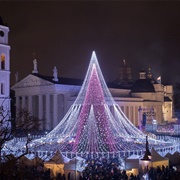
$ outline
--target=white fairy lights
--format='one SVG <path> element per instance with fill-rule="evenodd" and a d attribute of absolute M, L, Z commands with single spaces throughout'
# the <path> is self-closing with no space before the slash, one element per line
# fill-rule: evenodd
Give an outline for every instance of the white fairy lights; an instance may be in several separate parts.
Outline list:
<path fill-rule="evenodd" d="M 43 138 L 35 140 L 31 144 L 30 148 L 36 147 L 37 150 L 54 151 L 58 149 L 62 152 L 81 153 L 96 153 L 103 152 L 101 153 L 114 152 L 126 151 L 135 150 L 144 150 L 145 146 L 146 139 L 146 135 L 134 126 L 127 118 L 113 98 L 109 91 L 102 74 L 97 60 L 95 52 L 93 52 L 87 73 L 84 81 L 80 91 L 75 101 L 67 113 L 57 126 L 49 133 Z M 171 144 L 159 141 L 159 144 L 155 139 L 149 138 L 149 145 L 154 147 L 162 145 L 167 145 L 168 146 L 173 144 Z M 18 142 L 16 146 L 20 145 Z"/>

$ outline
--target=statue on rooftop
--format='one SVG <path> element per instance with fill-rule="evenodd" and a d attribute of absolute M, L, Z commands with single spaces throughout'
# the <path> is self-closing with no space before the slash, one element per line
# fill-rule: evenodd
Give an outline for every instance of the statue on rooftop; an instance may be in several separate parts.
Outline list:
<path fill-rule="evenodd" d="M 58 72 L 56 66 L 53 68 L 53 81 L 58 81 Z"/>
<path fill-rule="evenodd" d="M 35 58 L 33 61 L 33 69 L 32 73 L 38 73 L 37 66 L 37 60 Z"/>

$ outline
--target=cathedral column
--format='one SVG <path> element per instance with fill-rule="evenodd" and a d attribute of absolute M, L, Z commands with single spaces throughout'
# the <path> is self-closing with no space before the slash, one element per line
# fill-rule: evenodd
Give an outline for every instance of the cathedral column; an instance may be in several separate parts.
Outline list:
<path fill-rule="evenodd" d="M 122 110 L 124 114 L 126 114 L 125 111 L 125 106 L 122 106 Z"/>
<path fill-rule="evenodd" d="M 20 109 L 20 97 L 18 96 L 16 96 L 16 111 L 19 111 Z"/>
<path fill-rule="evenodd" d="M 22 109 L 25 110 L 26 108 L 26 96 L 22 96 Z"/>
<path fill-rule="evenodd" d="M 58 94 L 54 94 L 53 97 L 53 128 L 57 126 L 56 125 L 58 124 Z"/>
<path fill-rule="evenodd" d="M 132 122 L 131 110 L 131 106 L 128 106 L 129 119 L 128 117 L 128 119 Z"/>
<path fill-rule="evenodd" d="M 68 94 L 64 94 L 64 105 L 63 103 L 64 107 L 64 116 L 66 114 L 69 108 L 68 104 L 69 96 L 71 95 Z"/>
<path fill-rule="evenodd" d="M 133 108 L 133 123 L 136 127 L 136 121 L 135 123 L 136 118 L 135 115 L 137 114 L 135 113 L 136 109 L 134 105 Z"/>
<path fill-rule="evenodd" d="M 138 117 L 139 115 L 138 119 L 139 118 L 138 122 L 138 126 L 141 127 L 142 125 L 142 109 L 140 105 L 138 111 Z"/>
<path fill-rule="evenodd" d="M 39 129 L 42 130 L 43 130 L 43 121 L 42 123 L 43 117 L 43 95 L 38 95 L 38 117 L 40 121 L 40 125 Z"/>
<path fill-rule="evenodd" d="M 28 98 L 28 108 L 29 114 L 30 112 L 33 116 L 32 103 L 32 96 L 29 95 Z"/>
<path fill-rule="evenodd" d="M 126 116 L 127 118 L 127 106 L 124 106 L 124 113 Z"/>
<path fill-rule="evenodd" d="M 46 117 L 45 124 L 45 129 L 47 130 L 51 130 L 50 116 L 50 95 L 48 94 L 46 94 L 45 99 L 46 97 L 46 102 L 45 106 L 46 110 L 46 114 L 45 119 Z"/>
<path fill-rule="evenodd" d="M 121 106 L 121 109 L 124 114 L 125 114 L 124 111 L 124 106 Z"/>
<path fill-rule="evenodd" d="M 21 102 L 20 112 L 22 109 L 22 113 L 24 110 L 27 110 L 27 107 L 25 107 L 26 105 L 26 97 L 24 96 L 20 96 L 22 97 Z M 23 123 L 24 121 L 24 119 L 22 115 L 21 120 Z"/>

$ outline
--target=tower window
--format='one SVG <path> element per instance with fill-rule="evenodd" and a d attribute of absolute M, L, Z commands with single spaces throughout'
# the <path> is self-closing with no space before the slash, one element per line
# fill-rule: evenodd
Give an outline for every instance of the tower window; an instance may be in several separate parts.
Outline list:
<path fill-rule="evenodd" d="M 1 83 L 1 95 L 5 94 L 5 90 L 4 83 Z"/>
<path fill-rule="evenodd" d="M 5 55 L 3 54 L 1 54 L 1 69 L 5 69 Z"/>
<path fill-rule="evenodd" d="M 0 31 L 0 36 L 3 37 L 4 37 L 4 33 L 1 29 Z"/>

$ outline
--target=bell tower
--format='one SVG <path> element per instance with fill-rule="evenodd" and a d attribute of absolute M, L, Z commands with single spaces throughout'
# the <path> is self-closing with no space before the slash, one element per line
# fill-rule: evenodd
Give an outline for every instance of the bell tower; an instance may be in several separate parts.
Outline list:
<path fill-rule="evenodd" d="M 10 114 L 10 47 L 8 43 L 8 38 L 9 28 L 3 21 L 1 17 L 0 18 L 0 115 L 2 115 L 2 113 L 5 113 L 5 115 Z"/>

